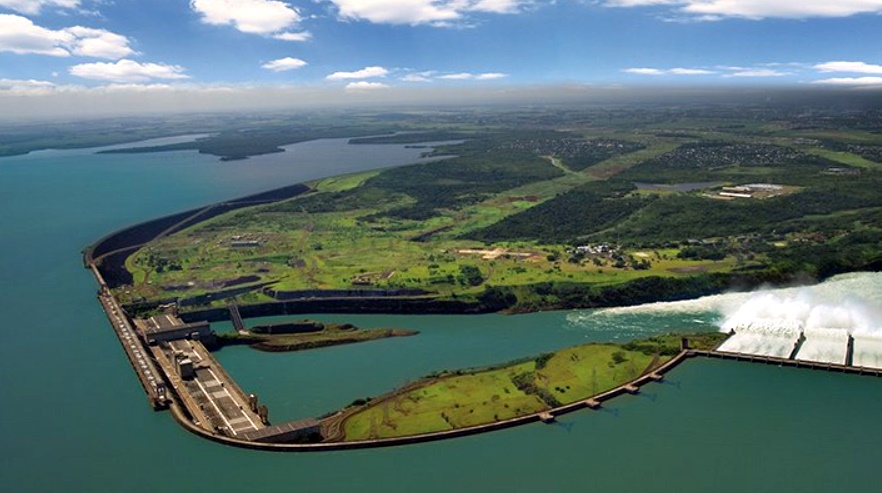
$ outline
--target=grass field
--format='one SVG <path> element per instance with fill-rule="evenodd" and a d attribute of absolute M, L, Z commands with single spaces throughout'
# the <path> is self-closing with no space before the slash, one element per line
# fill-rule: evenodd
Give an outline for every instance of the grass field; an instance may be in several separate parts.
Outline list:
<path fill-rule="evenodd" d="M 511 381 L 514 376 L 531 371 L 536 363 L 530 362 L 507 368 L 471 374 L 441 378 L 428 385 L 370 406 L 346 420 L 344 428 L 347 440 L 404 436 L 471 426 L 537 412 L 548 407 L 541 399 L 534 395 L 529 395 L 518 389 Z"/>
<path fill-rule="evenodd" d="M 551 408 L 585 399 L 620 386 L 661 365 L 678 352 L 681 335 L 668 334 L 622 344 L 604 344 L 594 343 L 576 346 L 545 354 L 532 359 L 486 369 L 448 372 L 412 384 L 403 389 L 370 401 L 347 412 L 342 424 L 346 441 L 405 436 L 474 426 L 536 413 Z M 691 348 L 714 349 L 728 336 L 722 333 L 688 334 Z"/>
<path fill-rule="evenodd" d="M 661 361 L 655 356 L 636 351 L 627 351 L 616 345 L 590 344 L 566 349 L 536 360 L 495 369 L 431 379 L 413 389 L 367 406 L 347 419 L 344 426 L 347 440 L 355 440 L 401 436 L 474 426 L 531 414 L 562 404 L 584 399 L 623 384 L 639 376 L 651 363 Z"/>

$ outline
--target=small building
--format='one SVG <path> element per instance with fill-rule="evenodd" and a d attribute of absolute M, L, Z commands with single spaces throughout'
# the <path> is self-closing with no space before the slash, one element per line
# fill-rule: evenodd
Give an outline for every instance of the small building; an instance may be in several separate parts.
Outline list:
<path fill-rule="evenodd" d="M 195 376 L 195 368 L 192 360 L 188 355 L 180 354 L 175 356 L 175 360 L 176 368 L 181 379 L 186 380 L 192 380 Z"/>

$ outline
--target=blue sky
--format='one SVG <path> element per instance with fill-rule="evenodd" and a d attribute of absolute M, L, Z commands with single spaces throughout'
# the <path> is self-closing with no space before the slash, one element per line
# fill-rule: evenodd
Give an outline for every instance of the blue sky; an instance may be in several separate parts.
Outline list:
<path fill-rule="evenodd" d="M 252 91 L 289 91 L 326 96 L 432 90 L 493 90 L 516 87 L 565 85 L 604 86 L 734 86 L 757 85 L 882 89 L 882 0 L 229 0 L 0 0 L 0 101 L 70 96 L 132 93 L 144 98 L 152 93 L 243 94 Z"/>

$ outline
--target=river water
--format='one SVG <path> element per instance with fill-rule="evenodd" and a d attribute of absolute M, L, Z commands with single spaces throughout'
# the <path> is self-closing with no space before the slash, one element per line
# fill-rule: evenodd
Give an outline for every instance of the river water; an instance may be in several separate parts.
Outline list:
<path fill-rule="evenodd" d="M 537 424 L 480 436 L 397 448 L 312 454 L 278 454 L 234 449 L 196 438 L 176 426 L 168 414 L 152 412 L 95 298 L 96 284 L 80 262 L 79 250 L 107 232 L 146 219 L 295 182 L 338 173 L 414 162 L 422 151 L 401 146 L 347 146 L 344 139 L 291 145 L 289 152 L 229 163 L 192 152 L 125 155 L 94 155 L 90 150 L 37 152 L 27 156 L 0 159 L 0 309 L 3 316 L 0 350 L 0 491 L 337 491 L 586 491 L 838 491 L 851 488 L 866 490 L 882 457 L 882 379 L 722 361 L 693 360 L 674 370 L 663 383 L 647 385 L 640 394 L 616 399 L 600 410 L 569 414 L 556 425 Z M 318 315 L 313 318 L 350 322 L 363 327 L 397 327 L 421 330 L 418 336 L 290 354 L 263 354 L 242 347 L 224 349 L 217 356 L 245 390 L 258 393 L 276 422 L 325 413 L 361 396 L 375 395 L 439 369 L 485 365 L 588 341 L 622 340 L 674 330 L 712 330 L 724 320 L 723 302 L 743 299 L 734 297 L 632 310 L 552 312 L 517 316 L 354 316 Z M 882 278 L 869 274 L 856 276 L 864 291 L 882 292 Z"/>

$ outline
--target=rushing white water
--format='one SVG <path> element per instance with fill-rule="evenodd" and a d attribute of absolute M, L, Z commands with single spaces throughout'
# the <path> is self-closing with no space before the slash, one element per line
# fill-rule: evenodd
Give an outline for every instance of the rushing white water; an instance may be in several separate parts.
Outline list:
<path fill-rule="evenodd" d="M 726 318 L 734 314 L 751 301 L 749 309 L 773 309 L 777 303 L 769 302 L 757 307 L 757 299 L 761 299 L 764 295 L 770 295 L 782 300 L 794 299 L 800 297 L 815 304 L 823 303 L 832 306 L 839 306 L 852 302 L 862 306 L 873 316 L 878 330 L 882 330 L 882 277 L 882 273 L 854 273 L 836 276 L 816 285 L 799 287 L 775 289 L 762 289 L 754 292 L 732 293 L 708 296 L 685 301 L 652 303 L 634 306 L 605 309 L 596 312 L 606 314 L 635 313 L 698 313 L 715 312 Z M 773 314 L 768 317 L 776 318 Z"/>
<path fill-rule="evenodd" d="M 795 359 L 803 361 L 809 361 L 842 364 L 847 364 L 847 354 L 849 339 L 849 334 L 846 329 L 826 328 L 806 328 L 803 333 L 806 339 L 801 346 Z"/>
<path fill-rule="evenodd" d="M 855 333 L 853 336 L 853 366 L 882 369 L 882 334 L 878 333 Z"/>
<path fill-rule="evenodd" d="M 784 358 L 788 358 L 794 350 L 802 331 L 802 324 L 796 320 L 772 318 L 758 318 L 750 320 L 740 319 L 734 325 L 727 321 L 724 325 L 724 331 L 728 324 L 735 333 L 719 347 L 720 351 Z"/>
<path fill-rule="evenodd" d="M 777 289 L 765 289 L 749 293 L 730 293 L 677 302 L 648 304 L 597 311 L 594 316 L 648 313 L 718 313 L 720 331 L 735 333 L 719 349 L 723 351 L 788 358 L 801 337 L 805 338 L 796 356 L 799 360 L 836 363 L 846 363 L 849 336 L 853 337 L 853 365 L 877 368 L 882 368 L 882 273 L 854 273 L 834 277 L 822 283 L 812 286 Z M 585 315 L 586 321 L 593 316 Z"/>

